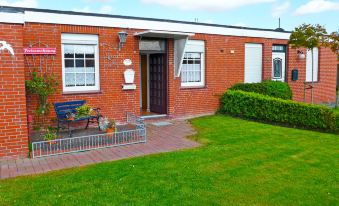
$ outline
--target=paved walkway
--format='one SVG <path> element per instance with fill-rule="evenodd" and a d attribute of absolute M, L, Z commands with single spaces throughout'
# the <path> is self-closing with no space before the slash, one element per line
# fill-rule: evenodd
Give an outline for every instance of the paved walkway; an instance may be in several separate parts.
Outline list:
<path fill-rule="evenodd" d="M 45 173 L 50 171 L 82 166 L 103 162 L 111 161 L 133 157 L 142 156 L 150 154 L 160 153 L 190 148 L 199 146 L 198 143 L 185 138 L 187 136 L 194 134 L 195 132 L 189 123 L 183 120 L 171 120 L 172 125 L 156 126 L 151 123 L 147 123 L 147 135 L 148 139 L 147 143 L 116 147 L 77 153 L 48 157 L 32 159 L 4 160 L 0 162 L 0 179 L 12 178 L 17 176 L 30 175 Z"/>

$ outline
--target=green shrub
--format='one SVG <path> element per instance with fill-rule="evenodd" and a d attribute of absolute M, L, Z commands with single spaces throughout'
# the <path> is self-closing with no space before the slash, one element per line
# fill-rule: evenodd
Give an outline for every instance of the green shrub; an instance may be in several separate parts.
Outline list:
<path fill-rule="evenodd" d="M 274 97 L 289 100 L 293 99 L 292 98 L 292 91 L 287 83 L 283 82 L 275 81 L 264 81 L 260 83 L 240 83 L 236 84 L 229 89 L 232 90 L 239 90 L 249 92 L 253 92 Z"/>
<path fill-rule="evenodd" d="M 255 93 L 249 92 L 228 90 L 221 98 L 221 106 L 219 110 L 220 113 L 230 114 L 236 116 L 265 121 L 287 124 L 293 126 L 331 131 L 336 131 L 339 126 L 339 116 L 333 112 L 333 110 L 327 107 L 318 105 L 314 105 L 286 100 L 281 99 Z"/>

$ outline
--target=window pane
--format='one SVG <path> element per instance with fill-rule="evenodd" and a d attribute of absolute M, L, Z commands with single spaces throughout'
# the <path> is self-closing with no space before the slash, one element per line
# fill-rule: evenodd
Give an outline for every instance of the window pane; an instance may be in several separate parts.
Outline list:
<path fill-rule="evenodd" d="M 274 66 L 273 70 L 273 74 L 274 78 L 281 78 L 282 76 L 282 60 L 279 58 L 278 58 L 274 59 L 273 67 Z"/>
<path fill-rule="evenodd" d="M 86 76 L 86 86 L 95 86 L 95 74 L 93 73 L 87 73 Z"/>
<path fill-rule="evenodd" d="M 75 70 L 75 72 L 80 73 L 85 73 L 86 72 L 86 68 L 82 67 L 77 67 Z"/>
<path fill-rule="evenodd" d="M 94 59 L 90 60 L 92 59 L 88 60 L 86 60 L 86 67 L 95 67 L 95 63 Z"/>
<path fill-rule="evenodd" d="M 66 68 L 70 67 L 74 67 L 74 60 L 72 59 L 66 59 L 65 62 L 65 66 Z"/>
<path fill-rule="evenodd" d="M 90 73 L 94 73 L 95 72 L 95 68 L 93 67 L 86 67 L 86 72 Z"/>
<path fill-rule="evenodd" d="M 73 73 L 66 73 L 65 76 L 65 83 L 66 87 L 71 87 L 75 86 L 75 74 Z"/>
<path fill-rule="evenodd" d="M 75 72 L 75 68 L 73 67 L 68 67 L 70 68 L 65 68 L 65 72 L 68 73 L 74 73 Z"/>
<path fill-rule="evenodd" d="M 75 53 L 75 57 L 78 58 L 84 58 L 85 49 L 84 46 L 77 45 L 77 47 L 76 45 L 74 49 Z"/>
<path fill-rule="evenodd" d="M 76 86 L 85 86 L 85 73 L 77 73 L 76 76 Z"/>
<path fill-rule="evenodd" d="M 64 57 L 67 58 L 74 58 L 74 49 L 73 45 L 64 45 Z"/>
<path fill-rule="evenodd" d="M 76 59 L 76 67 L 84 67 L 85 65 L 84 64 L 84 60 L 82 59 Z"/>
<path fill-rule="evenodd" d="M 94 53 L 90 54 L 86 53 L 85 56 L 87 58 L 94 58 L 95 57 Z"/>

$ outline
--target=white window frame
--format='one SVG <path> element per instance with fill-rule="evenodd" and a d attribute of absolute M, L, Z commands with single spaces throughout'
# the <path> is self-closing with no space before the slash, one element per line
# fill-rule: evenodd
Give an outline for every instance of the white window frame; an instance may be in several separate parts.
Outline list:
<path fill-rule="evenodd" d="M 90 92 L 99 91 L 100 89 L 100 83 L 99 62 L 99 40 L 98 35 L 84 34 L 62 34 L 62 47 L 61 51 L 62 59 L 62 74 L 63 88 L 63 92 Z M 82 86 L 66 87 L 65 78 L 65 67 L 64 50 L 64 46 L 66 45 L 90 45 L 95 47 L 95 86 Z"/>
<path fill-rule="evenodd" d="M 314 67 L 313 74 L 313 82 L 318 82 L 319 80 L 319 50 L 316 46 L 314 49 L 313 47 L 313 55 L 314 59 L 313 63 Z M 311 50 L 307 50 L 306 61 L 306 82 L 312 82 L 312 54 Z"/>
<path fill-rule="evenodd" d="M 201 87 L 205 86 L 205 42 L 201 40 L 188 40 L 187 43 L 185 50 L 185 53 L 200 53 L 201 55 L 201 78 L 200 76 L 201 81 L 199 82 L 181 82 L 181 87 Z M 182 72 L 182 67 L 181 70 Z"/>

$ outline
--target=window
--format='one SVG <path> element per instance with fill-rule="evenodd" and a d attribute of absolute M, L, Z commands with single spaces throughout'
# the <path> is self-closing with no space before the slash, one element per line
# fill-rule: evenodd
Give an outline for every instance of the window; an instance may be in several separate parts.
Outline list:
<path fill-rule="evenodd" d="M 66 34 L 62 34 L 62 50 L 63 72 L 63 92 L 97 91 L 100 89 L 99 84 L 99 67 L 98 36 L 94 35 L 67 34 Z"/>
<path fill-rule="evenodd" d="M 181 72 L 181 84 L 183 87 L 198 86 L 204 86 L 205 84 L 204 78 L 205 76 L 204 71 L 205 73 L 204 56 L 204 41 L 191 40 L 187 42 L 187 43 L 182 65 Z"/>
<path fill-rule="evenodd" d="M 309 50 L 307 51 L 306 64 L 306 82 L 312 82 L 312 55 L 311 50 Z M 313 51 L 313 82 L 317 82 L 318 80 L 318 61 L 319 53 L 318 48 L 314 48 Z"/>
<path fill-rule="evenodd" d="M 273 78 L 276 79 L 281 79 L 282 77 L 282 59 L 280 58 L 275 58 L 273 61 Z"/>

